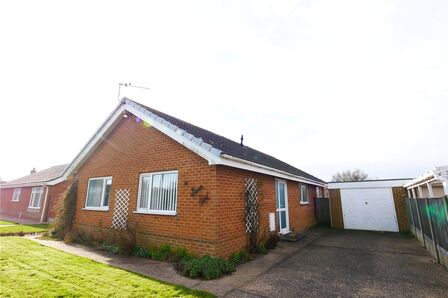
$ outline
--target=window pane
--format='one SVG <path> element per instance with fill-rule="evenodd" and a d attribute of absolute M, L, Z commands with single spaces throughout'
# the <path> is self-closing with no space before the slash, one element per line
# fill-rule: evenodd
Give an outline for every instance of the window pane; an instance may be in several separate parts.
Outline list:
<path fill-rule="evenodd" d="M 107 179 L 106 181 L 104 198 L 102 206 L 105 207 L 109 206 L 109 201 L 110 193 L 111 189 L 112 181 L 111 179 Z"/>
<path fill-rule="evenodd" d="M 144 209 L 148 209 L 149 196 L 150 192 L 150 188 L 151 176 L 146 176 L 148 177 L 143 177 L 141 183 L 141 195 L 140 199 L 139 208 Z"/>
<path fill-rule="evenodd" d="M 176 211 L 177 183 L 177 173 L 162 173 L 158 174 L 156 173 L 142 178 L 141 183 L 141 187 L 140 200 L 138 208 L 142 209 L 158 211 Z"/>
<path fill-rule="evenodd" d="M 304 185 L 302 185 L 301 188 L 301 201 L 304 202 L 308 202 L 307 189 L 308 188 Z"/>
<path fill-rule="evenodd" d="M 93 180 L 89 180 L 89 187 L 87 203 L 87 207 L 100 207 L 103 185 L 103 180 L 101 179 L 95 179 Z"/>
<path fill-rule="evenodd" d="M 279 212 L 280 224 L 280 229 L 285 229 L 286 227 L 286 211 L 281 211 Z"/>
<path fill-rule="evenodd" d="M 160 210 L 161 185 L 162 181 L 162 174 L 155 174 L 154 173 L 152 182 L 151 201 L 151 205 L 150 209 L 153 210 Z"/>
<path fill-rule="evenodd" d="M 284 183 L 280 182 L 279 183 L 278 192 L 279 208 L 285 208 L 285 187 Z"/>

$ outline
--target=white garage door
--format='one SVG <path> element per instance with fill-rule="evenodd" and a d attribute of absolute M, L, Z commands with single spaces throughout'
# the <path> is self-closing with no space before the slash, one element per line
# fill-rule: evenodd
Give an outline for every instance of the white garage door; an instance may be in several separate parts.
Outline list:
<path fill-rule="evenodd" d="M 344 228 L 349 229 L 384 231 L 398 232 L 398 228 L 395 209 L 392 192 L 390 188 L 365 188 L 361 189 L 341 189 L 341 200 L 344 223 Z"/>

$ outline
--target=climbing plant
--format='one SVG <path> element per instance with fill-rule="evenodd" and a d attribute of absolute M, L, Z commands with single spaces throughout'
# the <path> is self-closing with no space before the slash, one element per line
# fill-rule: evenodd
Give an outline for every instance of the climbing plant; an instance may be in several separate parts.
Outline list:
<path fill-rule="evenodd" d="M 76 200 L 78 183 L 78 179 L 75 178 L 65 192 L 64 191 L 61 207 L 53 225 L 53 230 L 52 235 L 60 238 L 64 238 L 67 233 L 71 230 L 73 224 L 76 207 Z"/>

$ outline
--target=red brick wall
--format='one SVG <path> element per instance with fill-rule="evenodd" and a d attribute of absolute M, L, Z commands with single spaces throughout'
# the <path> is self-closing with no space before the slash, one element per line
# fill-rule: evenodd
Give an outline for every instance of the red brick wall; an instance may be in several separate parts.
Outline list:
<path fill-rule="evenodd" d="M 58 213 L 60 209 L 63 198 L 63 195 L 66 190 L 69 186 L 69 182 L 66 181 L 53 186 L 49 186 L 48 207 L 46 217 L 49 221 L 50 221 L 54 220 Z"/>
<path fill-rule="evenodd" d="M 216 219 L 211 208 L 217 198 L 215 187 L 216 167 L 208 165 L 207 161 L 180 144 L 151 127 L 147 127 L 135 122 L 134 116 L 123 119 L 99 146 L 78 171 L 79 180 L 75 220 L 75 228 L 80 231 L 94 234 L 98 237 L 102 237 L 99 229 L 104 228 L 104 233 L 110 229 L 115 205 L 115 191 L 119 189 L 130 189 L 129 224 L 136 229 L 138 244 L 148 246 L 163 243 L 185 246 L 189 250 L 204 254 L 215 254 L 216 230 Z M 133 213 L 136 209 L 139 178 L 140 173 L 158 172 L 168 170 L 178 170 L 178 183 L 177 212 L 176 216 Z M 98 211 L 84 210 L 88 181 L 90 177 L 112 176 L 112 182 L 109 211 Z M 191 197 L 191 188 L 201 186 L 205 189 L 200 194 L 208 193 L 209 201 L 201 205 L 197 197 Z"/>
<path fill-rule="evenodd" d="M 34 209 L 28 208 L 33 187 L 21 187 L 21 192 L 19 201 L 12 201 L 14 190 L 13 188 L 0 189 L 0 214 L 12 218 L 40 221 L 41 217 L 41 213 L 44 207 L 46 193 L 45 188 L 41 200 L 41 209 Z M 43 221 L 46 221 L 55 217 L 57 210 L 55 207 L 60 202 L 61 194 L 65 189 L 67 183 L 63 182 L 54 186 L 48 186 L 49 192 L 47 199 L 47 203 L 45 215 Z"/>
<path fill-rule="evenodd" d="M 260 224 L 260 231 L 269 231 L 269 213 L 274 213 L 276 218 L 276 231 L 279 229 L 277 219 L 276 206 L 275 177 L 270 176 L 237 169 L 224 166 L 217 166 L 217 187 L 219 190 L 219 200 L 215 205 L 218 222 L 217 242 L 219 255 L 226 256 L 247 246 L 247 235 L 245 234 L 244 205 L 244 190 L 245 178 L 255 178 L 260 188 L 259 204 Z M 301 232 L 307 228 L 315 224 L 314 202 L 315 196 L 315 186 L 308 185 L 308 189 L 310 201 L 310 205 L 304 205 L 299 203 L 300 197 L 299 183 L 294 181 L 287 181 L 289 217 L 289 225 L 291 231 Z"/>
<path fill-rule="evenodd" d="M 262 186 L 262 203 L 260 208 L 261 224 L 265 230 L 268 226 L 268 212 L 276 212 L 275 193 L 275 177 L 263 175 L 224 166 L 209 166 L 207 161 L 180 144 L 153 128 L 136 123 L 134 117 L 123 118 L 78 171 L 79 180 L 75 221 L 75 230 L 90 234 L 98 238 L 108 237 L 110 231 L 115 203 L 115 191 L 124 188 L 130 190 L 129 225 L 136 228 L 138 245 L 149 246 L 164 243 L 183 246 L 195 253 L 225 256 L 246 246 L 246 238 L 244 222 L 244 178 L 251 177 L 258 179 Z M 177 214 L 173 216 L 135 213 L 137 201 L 139 177 L 140 173 L 156 172 L 168 170 L 178 170 Z M 297 182 L 288 181 L 288 188 L 290 227 L 296 231 L 300 231 L 314 224 L 314 207 L 315 187 L 310 187 L 310 205 L 299 205 L 299 186 Z M 100 211 L 84 210 L 88 182 L 88 178 L 112 176 L 112 187 L 108 211 Z M 200 195 L 208 195 L 209 200 L 201 204 L 197 197 L 191 196 L 191 188 L 203 185 Z"/>
<path fill-rule="evenodd" d="M 0 214 L 11 218 L 24 219 L 40 221 L 41 217 L 41 212 L 43 204 L 45 197 L 45 190 L 42 196 L 41 203 L 41 209 L 32 209 L 28 208 L 32 189 L 32 187 L 22 187 L 20 196 L 19 201 L 12 201 L 13 194 L 14 192 L 14 188 L 2 189 L 0 191 Z"/>

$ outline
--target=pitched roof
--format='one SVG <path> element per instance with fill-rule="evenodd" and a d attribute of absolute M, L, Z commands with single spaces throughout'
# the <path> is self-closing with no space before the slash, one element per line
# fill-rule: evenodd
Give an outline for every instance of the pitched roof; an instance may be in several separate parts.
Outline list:
<path fill-rule="evenodd" d="M 62 165 L 57 165 L 37 172 L 5 183 L 0 185 L 3 188 L 14 187 L 24 185 L 30 185 L 40 183 L 44 183 L 61 177 L 64 170 L 67 166 L 67 163 Z"/>
<path fill-rule="evenodd" d="M 289 164 L 269 155 L 244 145 L 242 146 L 238 143 L 222 136 L 184 121 L 134 101 L 126 98 L 125 101 L 129 101 L 147 110 L 173 125 L 200 139 L 205 143 L 221 151 L 221 154 L 224 154 L 272 168 L 294 175 L 298 176 L 318 182 L 325 183 L 324 181 Z"/>

